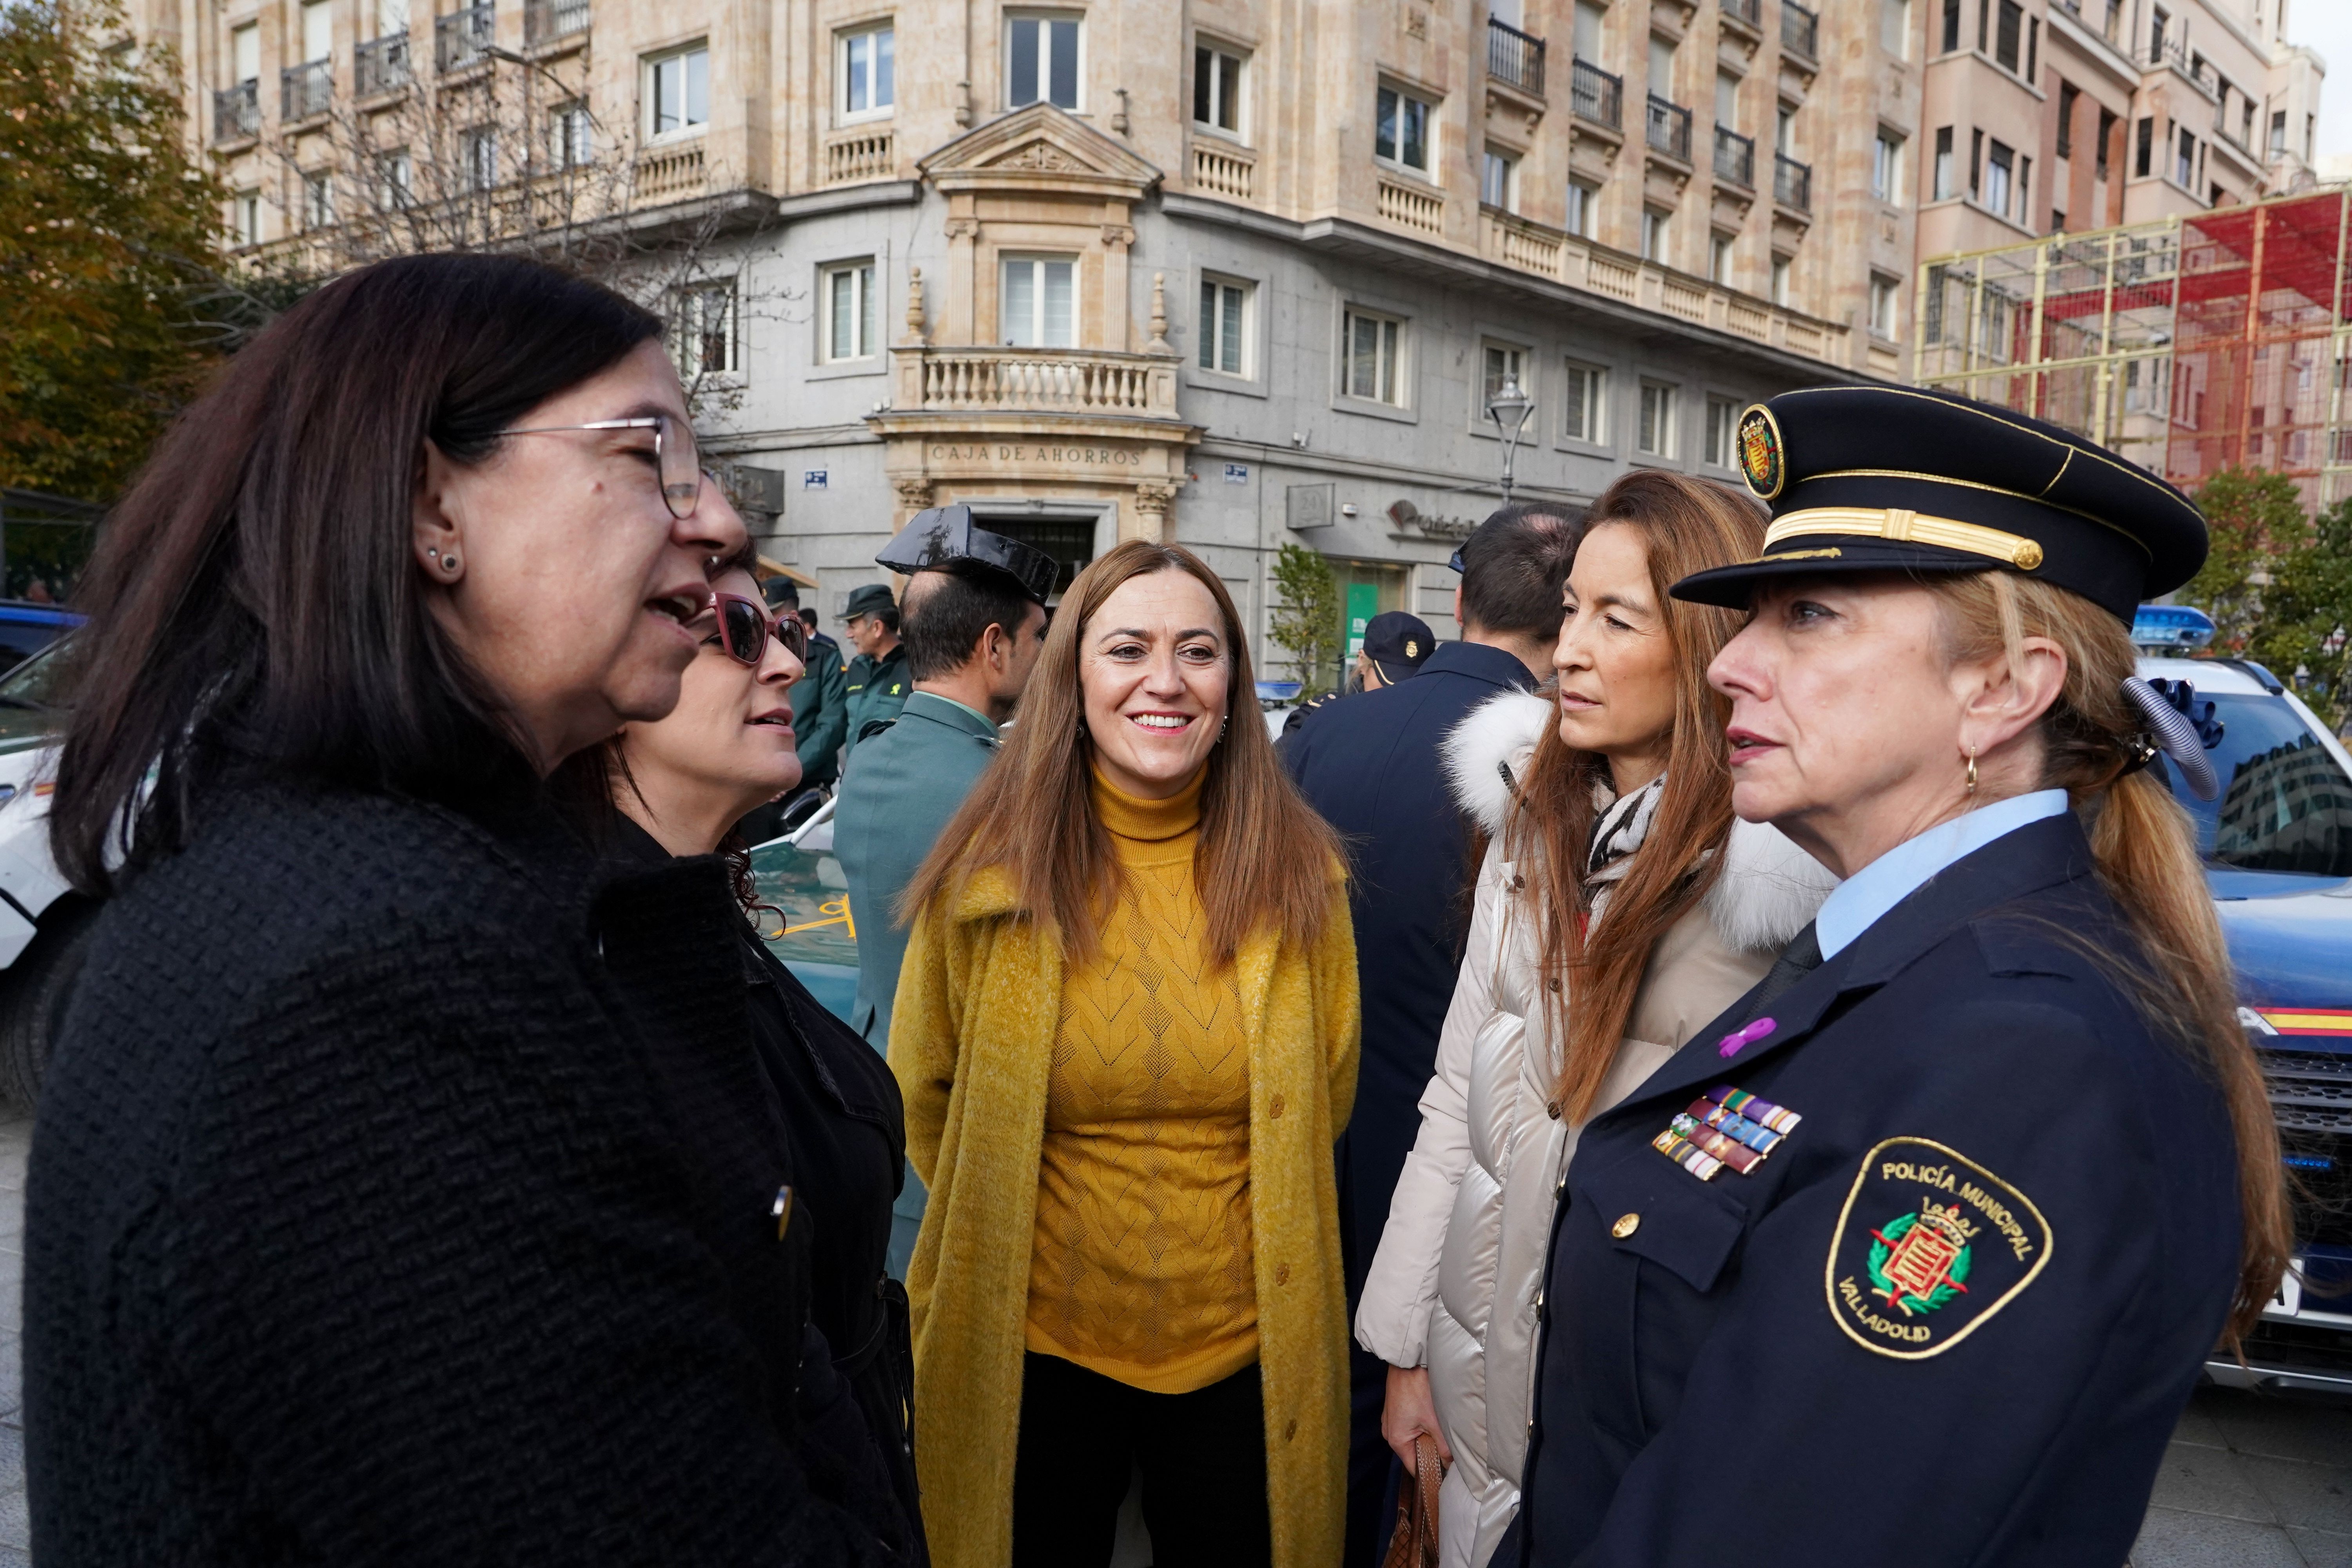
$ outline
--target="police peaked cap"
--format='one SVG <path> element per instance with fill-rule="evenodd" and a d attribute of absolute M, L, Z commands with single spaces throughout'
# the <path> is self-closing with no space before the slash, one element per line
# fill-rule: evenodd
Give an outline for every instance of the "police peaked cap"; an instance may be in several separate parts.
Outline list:
<path fill-rule="evenodd" d="M 1059 563 L 1050 554 L 1025 542 L 975 526 L 970 506 L 957 504 L 921 510 L 875 557 L 876 563 L 901 574 L 950 568 L 961 563 L 999 573 L 1028 597 L 1043 605 L 1059 575 Z"/>
<path fill-rule="evenodd" d="M 1696 574 L 1674 584 L 1673 595 L 1688 601 L 1744 609 L 1758 584 L 1776 577 L 1864 572 L 1954 573 L 2004 569 L 2050 583 L 2090 599 L 2128 624 L 2138 604 L 2184 585 L 2201 566 L 2209 548 L 2205 520 L 2187 496 L 2145 469 L 2064 429 L 2004 408 L 1936 392 L 1910 388 L 1840 386 L 1791 391 L 1745 410 L 1736 432 L 1740 465 L 1749 488 L 1771 507 L 1763 552 L 1750 560 Z"/>

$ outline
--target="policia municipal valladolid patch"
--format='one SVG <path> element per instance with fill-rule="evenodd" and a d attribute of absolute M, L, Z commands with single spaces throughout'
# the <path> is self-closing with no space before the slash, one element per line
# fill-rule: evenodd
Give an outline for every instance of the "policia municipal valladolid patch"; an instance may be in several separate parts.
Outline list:
<path fill-rule="evenodd" d="M 1831 1313 L 1846 1334 L 1868 1351 L 1900 1359 L 1926 1359 L 1952 1347 L 2017 1297 L 2043 1269 L 2052 1250 L 2051 1232 L 2042 1214 L 2021 1192 L 1957 1152 L 1927 1139 L 1899 1137 L 1881 1142 L 1864 1156 L 1832 1239 L 1824 1278 Z"/>

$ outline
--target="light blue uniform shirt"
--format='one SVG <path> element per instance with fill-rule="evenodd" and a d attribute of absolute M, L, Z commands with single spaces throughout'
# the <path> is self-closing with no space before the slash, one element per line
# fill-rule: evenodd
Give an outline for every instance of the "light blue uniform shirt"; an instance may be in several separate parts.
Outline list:
<path fill-rule="evenodd" d="M 2069 796 L 2064 789 L 2048 789 L 2016 796 L 1983 806 L 1931 828 L 1895 847 L 1840 884 L 1821 905 L 1815 919 L 1815 933 L 1824 961 L 1843 950 L 1897 904 L 1943 869 L 2002 836 L 2069 810 Z"/>

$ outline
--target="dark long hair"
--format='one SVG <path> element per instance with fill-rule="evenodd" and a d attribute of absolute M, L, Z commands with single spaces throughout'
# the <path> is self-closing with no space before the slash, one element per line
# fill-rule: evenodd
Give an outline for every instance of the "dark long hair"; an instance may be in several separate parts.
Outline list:
<path fill-rule="evenodd" d="M 480 462 L 529 409 L 610 367 L 662 330 L 658 318 L 598 285 L 523 259 L 426 255 L 382 262 L 326 284 L 267 329 L 174 424 L 110 519 L 80 585 L 73 702 L 51 818 L 52 849 L 64 874 L 85 892 L 107 893 L 119 875 L 185 843 L 193 802 L 225 767 L 368 790 L 395 789 L 444 797 L 528 774 L 514 725 L 434 623 L 412 557 L 412 511 L 427 439 L 457 464 Z"/>

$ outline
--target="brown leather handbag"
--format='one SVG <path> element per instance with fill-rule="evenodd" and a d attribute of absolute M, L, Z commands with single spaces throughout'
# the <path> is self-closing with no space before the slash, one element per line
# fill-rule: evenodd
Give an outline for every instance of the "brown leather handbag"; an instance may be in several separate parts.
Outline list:
<path fill-rule="evenodd" d="M 1382 1568 L 1439 1568 L 1439 1494 L 1444 1470 L 1434 1441 L 1423 1433 L 1414 1437 L 1414 1473 L 1402 1491 L 1397 1518 Z"/>

